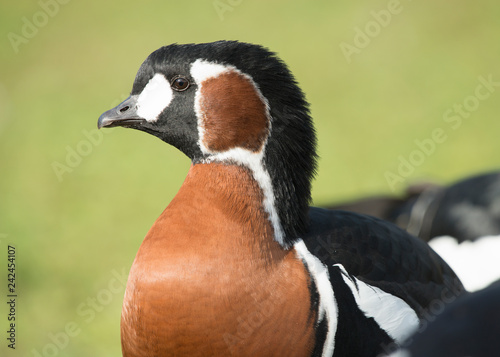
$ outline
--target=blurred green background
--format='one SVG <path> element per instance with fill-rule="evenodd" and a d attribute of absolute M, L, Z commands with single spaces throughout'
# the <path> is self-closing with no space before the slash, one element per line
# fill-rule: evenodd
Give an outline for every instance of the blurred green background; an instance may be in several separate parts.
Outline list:
<path fill-rule="evenodd" d="M 325 204 L 378 193 L 401 193 L 408 184 L 426 178 L 445 184 L 470 174 L 500 168 L 500 94 L 500 3 L 493 1 L 314 1 L 213 0 L 201 1 L 109 1 L 27 0 L 0 4 L 0 244 L 0 320 L 2 325 L 0 356 L 120 356 L 119 324 L 124 279 L 145 233 L 178 190 L 191 163 L 180 152 L 147 134 L 118 128 L 96 132 L 98 115 L 127 97 L 137 69 L 149 53 L 165 44 L 233 39 L 262 44 L 277 52 L 288 64 L 308 97 L 318 132 L 320 161 L 313 193 L 315 204 Z M 7 348 L 7 245 L 15 245 L 17 258 L 17 342 L 15 352 Z M 406 168 L 405 178 L 398 171 L 401 160 L 409 160 L 412 170 Z M 433 130 L 441 129 L 441 142 L 430 145 Z M 478 91 L 481 78 L 499 83 Z M 388 173 L 400 176 L 401 180 L 390 184 L 386 177 Z M 425 153 L 414 141 L 426 142 Z"/>

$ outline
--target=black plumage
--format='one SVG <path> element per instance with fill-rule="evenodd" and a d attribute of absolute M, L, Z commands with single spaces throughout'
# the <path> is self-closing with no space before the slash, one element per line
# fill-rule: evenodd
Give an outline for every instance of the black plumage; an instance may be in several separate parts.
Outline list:
<path fill-rule="evenodd" d="M 427 324 L 421 331 L 410 338 L 404 346 L 405 353 L 397 356 L 416 357 L 461 357 L 465 356 L 484 357 L 494 357 L 500 355 L 500 280 L 485 289 L 460 297 L 445 307 L 444 311 Z"/>
<path fill-rule="evenodd" d="M 381 289 L 404 300 L 422 317 L 432 301 L 441 299 L 445 296 L 452 295 L 458 296 L 464 292 L 464 288 L 451 268 L 424 242 L 390 223 L 377 218 L 340 210 L 329 210 L 318 208 L 310 208 L 310 228 L 303 239 L 308 249 L 326 265 L 342 264 L 348 272 L 366 283 Z"/>
<path fill-rule="evenodd" d="M 428 231 L 422 233 L 422 238 L 429 240 L 435 237 L 447 235 L 454 237 L 460 242 L 468 240 L 475 240 L 483 236 L 500 234 L 500 173 L 495 172 L 473 176 L 460 181 L 442 190 L 436 200 L 437 209 L 436 207 L 434 216 L 428 217 L 432 222 Z"/>
<path fill-rule="evenodd" d="M 331 209 L 338 209 L 371 215 L 394 223 L 414 235 L 428 241 L 439 236 L 450 236 L 455 238 L 458 242 L 473 241 L 484 236 L 500 235 L 500 172 L 489 172 L 464 178 L 448 186 L 441 186 L 429 183 L 409 186 L 405 194 L 399 197 L 395 196 L 375 196 L 326 206 Z"/>

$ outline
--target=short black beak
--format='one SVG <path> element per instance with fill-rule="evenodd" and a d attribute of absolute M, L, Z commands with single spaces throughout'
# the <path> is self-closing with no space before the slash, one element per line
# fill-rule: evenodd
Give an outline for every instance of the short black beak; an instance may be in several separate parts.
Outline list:
<path fill-rule="evenodd" d="M 132 95 L 116 107 L 105 112 L 99 117 L 98 122 L 98 129 L 105 127 L 114 127 L 118 126 L 129 127 L 133 127 L 146 121 L 144 118 L 140 117 L 137 113 L 137 95 Z"/>

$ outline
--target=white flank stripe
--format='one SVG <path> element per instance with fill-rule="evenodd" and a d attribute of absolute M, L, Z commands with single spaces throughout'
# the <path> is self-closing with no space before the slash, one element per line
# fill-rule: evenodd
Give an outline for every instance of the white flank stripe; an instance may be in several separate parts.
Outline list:
<path fill-rule="evenodd" d="M 411 355 L 409 351 L 407 350 L 399 350 L 389 355 L 389 357 L 411 357 Z"/>
<path fill-rule="evenodd" d="M 498 257 L 500 253 L 500 236 L 488 236 L 482 237 L 474 241 L 466 241 L 460 244 L 455 238 L 444 236 L 430 240 L 429 244 L 446 262 L 452 268 L 468 291 L 476 291 L 484 288 L 496 280 L 500 279 L 500 266 Z"/>
<path fill-rule="evenodd" d="M 318 323 L 322 321 L 325 317 L 327 320 L 327 333 L 322 354 L 323 357 L 332 357 L 334 350 L 335 336 L 337 328 L 338 316 L 338 312 L 333 290 L 329 277 L 328 269 L 320 260 L 309 252 L 303 240 L 299 240 L 294 246 L 298 256 L 305 261 L 309 272 L 315 283 L 319 294 L 319 310 Z"/>
<path fill-rule="evenodd" d="M 137 114 L 149 122 L 153 122 L 157 120 L 162 111 L 169 105 L 173 98 L 173 92 L 168 81 L 166 79 L 162 74 L 157 73 L 148 83 L 138 97 L 137 106 Z"/>
<path fill-rule="evenodd" d="M 419 327 L 419 319 L 415 312 L 405 301 L 378 288 L 367 284 L 354 277 L 352 278 L 349 275 L 341 264 L 334 265 L 339 267 L 343 273 L 342 276 L 345 282 L 351 290 L 359 307 L 367 317 L 373 318 L 382 329 L 392 338 L 398 343 L 402 343 L 406 338 L 413 334 Z M 355 284 L 352 279 L 355 279 Z"/>

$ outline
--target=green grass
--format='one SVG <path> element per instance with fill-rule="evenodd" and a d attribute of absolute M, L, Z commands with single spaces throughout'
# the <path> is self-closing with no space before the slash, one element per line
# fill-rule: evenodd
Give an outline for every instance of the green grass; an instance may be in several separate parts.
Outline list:
<path fill-rule="evenodd" d="M 489 0 L 479 4 L 431 3 L 400 1 L 402 10 L 348 63 L 339 47 L 342 42 L 353 44 L 356 27 L 362 28 L 373 19 L 370 12 L 386 9 L 388 1 L 366 3 L 329 2 L 243 1 L 220 18 L 211 1 L 185 2 L 147 1 L 70 2 L 59 7 L 59 12 L 15 53 L 7 37 L 12 31 L 20 36 L 24 17 L 30 19 L 42 9 L 37 1 L 2 3 L 0 15 L 0 225 L 0 257 L 5 260 L 8 243 L 17 246 L 18 311 L 16 352 L 8 350 L 2 333 L 1 356 L 34 356 L 33 348 L 43 355 L 78 356 L 120 356 L 119 319 L 123 289 L 112 294 L 108 286 L 113 280 L 112 271 L 128 270 L 144 235 L 181 185 L 190 163 L 183 155 L 153 137 L 134 131 L 118 129 L 103 131 L 95 144 L 85 147 L 86 132 L 94 136 L 98 116 L 128 94 L 138 67 L 150 52 L 165 44 L 233 39 L 263 44 L 278 53 L 286 61 L 309 98 L 318 133 L 321 159 L 312 197 L 318 205 L 374 193 L 392 193 L 384 173 L 397 173 L 399 155 L 407 158 L 417 147 L 414 141 L 428 139 L 435 128 L 441 128 L 448 137 L 394 190 L 400 193 L 408 183 L 424 178 L 446 183 L 470 174 L 500 167 L 499 112 L 500 86 L 455 130 L 442 119 L 444 112 L 474 93 L 479 76 L 492 76 L 499 83 L 500 32 L 500 4 Z M 81 161 L 58 179 L 53 169 L 54 161 L 65 165 L 68 150 L 87 149 Z M 4 332 L 6 327 L 5 277 L 1 285 L 0 318 Z M 50 336 L 55 337 L 62 349 L 55 354 Z M 73 336 L 66 338 L 62 334 L 68 323 Z M 88 299 L 97 299 L 93 308 Z"/>

